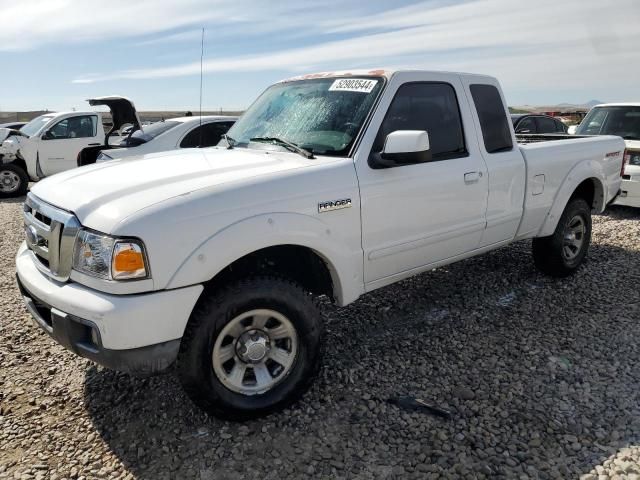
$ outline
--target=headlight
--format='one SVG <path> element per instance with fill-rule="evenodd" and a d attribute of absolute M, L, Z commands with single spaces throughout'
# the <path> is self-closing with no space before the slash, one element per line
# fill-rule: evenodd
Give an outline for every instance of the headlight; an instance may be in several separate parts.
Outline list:
<path fill-rule="evenodd" d="M 87 230 L 80 230 L 76 238 L 73 257 L 73 269 L 100 278 L 108 280 L 123 280 L 148 278 L 148 269 L 144 247 L 141 241 L 129 239 L 120 239 Z"/>
<path fill-rule="evenodd" d="M 96 162 L 100 162 L 105 161 L 112 160 L 112 157 L 111 157 L 103 152 L 100 152 L 96 159 Z"/>

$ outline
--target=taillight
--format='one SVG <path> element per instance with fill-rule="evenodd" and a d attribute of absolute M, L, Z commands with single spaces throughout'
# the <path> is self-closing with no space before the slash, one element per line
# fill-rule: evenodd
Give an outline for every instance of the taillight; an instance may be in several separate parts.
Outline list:
<path fill-rule="evenodd" d="M 620 176 L 624 175 L 625 166 L 629 164 L 631 158 L 631 154 L 628 150 L 624 150 L 623 158 L 621 167 Z"/>

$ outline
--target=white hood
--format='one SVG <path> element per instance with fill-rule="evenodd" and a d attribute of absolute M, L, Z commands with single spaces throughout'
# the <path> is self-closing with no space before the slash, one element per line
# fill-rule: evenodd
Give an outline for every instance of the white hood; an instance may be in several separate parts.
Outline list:
<path fill-rule="evenodd" d="M 67 171 L 42 180 L 31 189 L 33 194 L 48 203 L 74 213 L 83 225 L 109 233 L 124 219 L 142 209 L 177 196 L 203 189 L 222 189 L 226 185 L 259 177 L 334 161 L 328 158 L 308 160 L 294 153 L 240 149 L 227 150 L 223 146 L 205 149 L 193 149 L 152 154 L 101 163 Z"/>

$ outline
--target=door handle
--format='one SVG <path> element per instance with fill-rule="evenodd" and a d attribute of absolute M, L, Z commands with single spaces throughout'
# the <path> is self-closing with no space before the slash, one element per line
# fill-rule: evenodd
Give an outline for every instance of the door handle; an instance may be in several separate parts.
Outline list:
<path fill-rule="evenodd" d="M 482 172 L 468 172 L 464 174 L 464 180 L 466 184 L 469 184 L 474 183 L 479 181 L 479 180 L 482 176 Z"/>

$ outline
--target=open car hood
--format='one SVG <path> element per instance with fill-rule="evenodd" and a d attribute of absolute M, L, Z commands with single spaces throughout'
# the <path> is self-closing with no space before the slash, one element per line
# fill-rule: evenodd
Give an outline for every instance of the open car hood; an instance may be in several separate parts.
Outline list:
<path fill-rule="evenodd" d="M 120 130 L 125 124 L 133 124 L 133 131 L 138 129 L 142 130 L 139 118 L 133 102 L 127 98 L 119 96 L 106 96 L 87 99 L 88 103 L 92 106 L 105 105 L 110 109 L 113 122 L 113 127 L 111 131 Z"/>
<path fill-rule="evenodd" d="M 0 144 L 6 139 L 12 136 L 23 136 L 27 136 L 18 130 L 7 128 L 0 128 Z"/>

